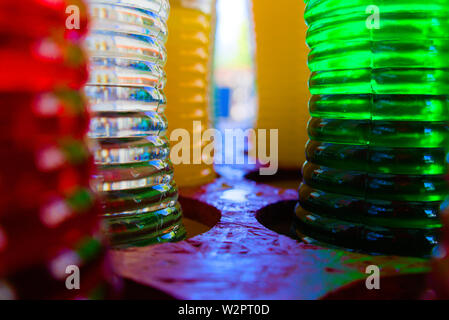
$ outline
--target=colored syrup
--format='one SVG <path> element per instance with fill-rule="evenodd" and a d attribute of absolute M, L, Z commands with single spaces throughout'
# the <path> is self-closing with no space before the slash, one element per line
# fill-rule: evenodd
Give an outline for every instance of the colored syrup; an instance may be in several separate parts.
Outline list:
<path fill-rule="evenodd" d="M 449 91 L 448 0 L 427 2 L 418 0 L 406 1 L 318 1 L 312 0 L 307 3 L 305 16 L 308 26 L 307 43 L 311 50 L 309 58 L 311 99 L 310 108 L 311 119 L 308 128 L 310 139 L 306 148 L 307 161 L 303 168 L 303 183 L 299 190 L 300 204 L 297 208 L 297 230 L 300 235 L 351 248 L 386 253 L 427 256 L 438 242 L 440 204 L 448 194 L 447 173 L 447 153 L 449 129 Z M 366 26 L 369 15 L 365 9 L 371 5 L 376 5 L 380 11 L 379 29 Z"/>
<path fill-rule="evenodd" d="M 274 2 L 269 0 L 256 0 L 252 2 L 256 39 L 256 53 L 258 100 L 258 111 L 256 128 L 263 129 L 278 129 L 278 136 L 279 167 L 285 169 L 295 169 L 300 167 L 305 161 L 304 147 L 308 139 L 307 132 L 307 122 L 309 118 L 307 106 L 310 95 L 307 84 L 310 73 L 307 67 L 307 60 L 308 50 L 305 41 L 307 27 L 302 15 L 306 6 L 300 1 L 282 0 Z"/>
<path fill-rule="evenodd" d="M 210 101 L 213 46 L 213 34 L 215 30 L 215 0 L 181 1 L 171 1 L 171 13 L 168 21 L 169 37 L 167 44 L 167 50 L 169 57 L 166 68 L 168 80 L 165 92 L 167 96 L 168 106 L 166 113 L 169 124 L 169 136 L 175 129 L 184 129 L 189 133 L 190 141 L 190 157 L 186 157 L 188 163 L 183 162 L 174 166 L 175 172 L 175 178 L 179 186 L 194 186 L 204 184 L 213 180 L 216 176 L 209 153 L 202 156 L 203 148 L 211 142 L 193 139 L 194 135 L 202 136 L 205 131 L 210 128 Z M 200 123 L 202 126 L 194 126 L 194 122 Z M 172 141 L 172 145 L 176 145 L 179 141 Z"/>
<path fill-rule="evenodd" d="M 88 38 L 88 45 L 91 55 L 91 74 L 89 83 L 85 90 L 90 100 L 94 117 L 91 122 L 90 137 L 98 146 L 95 150 L 95 158 L 98 168 L 98 190 L 104 200 L 106 231 L 113 245 L 143 245 L 182 239 L 186 233 L 181 221 L 181 209 L 179 205 L 177 188 L 173 178 L 173 169 L 169 158 L 170 148 L 168 140 L 165 136 L 167 122 L 164 113 L 166 99 L 163 91 L 166 82 L 164 68 L 167 57 L 165 47 L 167 32 L 168 1 L 150 0 L 133 2 L 123 1 L 92 1 L 90 10 L 94 19 L 91 33 Z"/>
<path fill-rule="evenodd" d="M 5 147 L 1 152 L 0 189 L 0 300 L 19 299 L 109 299 L 114 290 L 105 266 L 105 252 L 99 229 L 99 206 L 90 187 L 90 180 L 93 161 L 85 142 L 89 121 L 86 101 L 80 91 L 87 78 L 87 59 L 82 50 L 81 36 L 87 32 L 87 11 L 82 1 L 70 0 L 51 2 L 25 0 L 21 1 L 0 1 L 0 37 L 2 41 L 0 48 L 0 85 L 1 141 Z M 81 24 L 78 30 L 67 31 L 65 8 L 70 5 L 76 5 L 79 9 Z M 79 290 L 67 290 L 65 273 L 70 265 L 76 265 L 82 275 Z"/>

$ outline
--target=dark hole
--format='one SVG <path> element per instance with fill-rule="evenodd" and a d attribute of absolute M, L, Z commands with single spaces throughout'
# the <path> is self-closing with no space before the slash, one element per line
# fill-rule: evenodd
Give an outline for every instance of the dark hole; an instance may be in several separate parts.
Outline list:
<path fill-rule="evenodd" d="M 185 227 L 187 231 L 187 238 L 191 238 L 198 235 L 205 233 L 211 229 L 220 221 L 221 217 L 221 212 L 214 207 L 200 201 L 193 199 L 180 196 L 179 201 L 182 207 L 183 211 L 183 222 Z"/>
<path fill-rule="evenodd" d="M 300 169 L 294 170 L 284 170 L 280 169 L 276 174 L 272 175 L 260 175 L 259 170 L 253 171 L 245 175 L 245 178 L 249 180 L 270 185 L 275 187 L 287 189 L 298 189 L 302 178 Z"/>
<path fill-rule="evenodd" d="M 294 214 L 294 209 L 298 201 L 282 201 L 267 206 L 258 211 L 256 215 L 257 220 L 263 225 L 267 228 L 276 232 L 280 234 L 288 236 L 297 240 L 292 230 Z"/>

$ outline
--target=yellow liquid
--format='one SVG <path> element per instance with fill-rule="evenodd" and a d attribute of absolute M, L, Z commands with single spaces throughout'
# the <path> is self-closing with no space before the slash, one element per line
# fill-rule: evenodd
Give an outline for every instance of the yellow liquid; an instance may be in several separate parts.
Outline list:
<path fill-rule="evenodd" d="M 194 144 L 194 130 L 201 134 L 209 128 L 210 86 L 213 47 L 214 15 L 215 1 L 184 1 L 176 0 L 170 2 L 171 10 L 168 22 L 169 35 L 167 46 L 168 61 L 166 66 L 167 78 L 167 83 L 165 91 L 167 98 L 167 108 L 165 112 L 169 125 L 168 138 L 175 129 L 183 128 L 190 133 L 190 164 L 184 164 L 174 165 L 175 175 L 175 180 L 180 187 L 196 186 L 210 182 L 215 178 L 215 172 L 212 165 L 205 164 L 203 160 L 212 160 L 202 158 L 201 164 L 193 164 L 193 154 L 201 154 L 202 150 L 210 142 L 198 143 Z M 201 128 L 194 129 L 193 121 L 201 121 Z M 179 142 L 171 141 L 172 146 Z M 201 10 L 197 5 L 202 5 Z"/>
<path fill-rule="evenodd" d="M 307 129 L 307 123 L 309 118 L 308 103 L 310 96 L 308 88 L 309 71 L 307 65 L 308 49 L 305 42 L 307 28 L 304 19 L 305 4 L 299 0 L 252 0 L 256 39 L 256 55 L 258 98 L 258 112 L 256 129 L 279 129 L 279 167 L 285 169 L 295 169 L 300 168 L 305 160 L 305 146 L 308 140 Z"/>

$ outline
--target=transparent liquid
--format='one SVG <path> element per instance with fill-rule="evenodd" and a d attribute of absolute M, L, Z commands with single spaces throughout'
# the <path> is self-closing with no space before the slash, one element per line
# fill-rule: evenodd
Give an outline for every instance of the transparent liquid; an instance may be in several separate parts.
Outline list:
<path fill-rule="evenodd" d="M 166 102 L 164 93 L 165 79 L 164 65 L 167 57 L 165 46 L 167 35 L 166 19 L 168 12 L 168 2 L 162 0 L 130 1 L 102 1 L 91 0 L 90 8 L 94 21 L 87 43 L 91 58 L 91 68 L 90 79 L 85 91 L 89 98 L 94 116 L 91 122 L 90 136 L 97 145 L 94 152 L 95 159 L 98 169 L 98 190 L 103 197 L 105 208 L 105 219 L 106 231 L 114 245 L 141 245 L 180 239 L 186 234 L 181 221 L 181 209 L 178 202 L 177 188 L 173 178 L 173 169 L 169 159 L 170 147 L 166 137 L 167 123 L 164 113 Z"/>

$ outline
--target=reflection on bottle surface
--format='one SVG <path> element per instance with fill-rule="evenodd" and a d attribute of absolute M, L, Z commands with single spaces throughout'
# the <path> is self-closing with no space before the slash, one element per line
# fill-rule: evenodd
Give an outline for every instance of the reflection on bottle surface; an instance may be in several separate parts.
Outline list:
<path fill-rule="evenodd" d="M 168 0 L 143 0 L 139 1 L 121 0 L 90 0 L 90 9 L 93 20 L 92 30 L 87 40 L 87 45 L 91 58 L 91 70 L 90 79 L 85 89 L 94 115 L 91 122 L 90 137 L 97 144 L 93 151 L 98 169 L 98 191 L 103 197 L 105 208 L 105 229 L 113 245 L 117 246 L 132 245 L 143 245 L 181 239 L 186 235 L 181 220 L 181 209 L 178 202 L 178 193 L 173 177 L 173 169 L 169 159 L 170 150 L 168 141 L 165 135 L 167 128 L 167 121 L 164 115 L 166 100 L 163 90 L 166 82 L 164 67 L 167 57 L 165 46 L 167 35 Z"/>
<path fill-rule="evenodd" d="M 307 43 L 311 50 L 309 58 L 311 99 L 309 107 L 312 118 L 307 126 L 310 138 L 306 148 L 307 161 L 303 168 L 303 183 L 299 189 L 300 203 L 297 208 L 297 232 L 300 236 L 351 248 L 376 252 L 420 256 L 428 256 L 438 241 L 440 205 L 448 193 L 447 174 L 447 161 L 449 126 L 449 93 L 448 0 L 433 1 L 431 5 L 421 0 L 388 2 L 384 1 L 372 1 L 308 0 L 305 17 L 308 24 Z"/>

